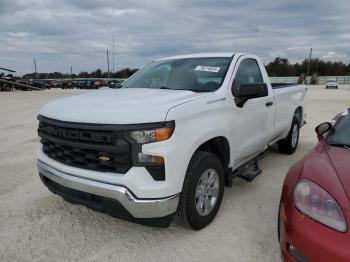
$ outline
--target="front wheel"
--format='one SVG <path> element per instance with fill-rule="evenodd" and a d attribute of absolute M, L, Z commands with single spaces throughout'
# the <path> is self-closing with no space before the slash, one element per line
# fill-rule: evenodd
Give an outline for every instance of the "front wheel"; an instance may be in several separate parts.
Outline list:
<path fill-rule="evenodd" d="M 299 139 L 299 134 L 300 128 L 298 119 L 294 116 L 293 119 L 291 127 L 287 137 L 284 139 L 278 142 L 279 150 L 281 153 L 288 154 L 293 154 L 296 150 L 298 145 Z"/>
<path fill-rule="evenodd" d="M 219 160 L 217 156 L 211 153 L 202 151 L 198 151 L 193 156 L 188 168 L 185 179 L 177 213 L 177 219 L 180 224 L 184 225 L 196 230 L 199 230 L 207 226 L 215 217 L 219 209 L 222 200 L 224 189 L 224 170 L 220 160 Z"/>

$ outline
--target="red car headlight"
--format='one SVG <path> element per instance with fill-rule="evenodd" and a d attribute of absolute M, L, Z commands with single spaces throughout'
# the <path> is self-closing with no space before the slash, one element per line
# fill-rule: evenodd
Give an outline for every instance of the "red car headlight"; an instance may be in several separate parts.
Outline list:
<path fill-rule="evenodd" d="M 297 184 L 294 190 L 293 197 L 294 202 L 295 206 L 299 209 L 299 211 L 308 216 L 321 223 L 338 231 L 343 232 L 347 231 L 347 227 L 344 216 L 341 209 L 339 205 L 333 197 L 321 187 L 307 179 L 301 179 Z"/>

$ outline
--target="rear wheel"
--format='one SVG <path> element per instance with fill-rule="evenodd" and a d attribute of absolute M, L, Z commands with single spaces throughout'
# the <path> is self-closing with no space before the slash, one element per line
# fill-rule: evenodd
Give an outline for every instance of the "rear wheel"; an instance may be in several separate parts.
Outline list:
<path fill-rule="evenodd" d="M 202 151 L 198 151 L 194 155 L 189 165 L 185 179 L 182 192 L 180 197 L 180 201 L 177 213 L 177 219 L 179 223 L 192 228 L 192 229 L 199 230 L 210 224 L 215 217 L 219 209 L 222 200 L 224 189 L 224 170 L 220 161 L 217 156 L 211 153 Z"/>
<path fill-rule="evenodd" d="M 279 150 L 281 153 L 288 154 L 293 154 L 296 150 L 298 145 L 299 139 L 299 132 L 300 127 L 298 119 L 294 116 L 293 119 L 291 127 L 287 137 L 285 139 L 281 140 L 278 142 Z"/>

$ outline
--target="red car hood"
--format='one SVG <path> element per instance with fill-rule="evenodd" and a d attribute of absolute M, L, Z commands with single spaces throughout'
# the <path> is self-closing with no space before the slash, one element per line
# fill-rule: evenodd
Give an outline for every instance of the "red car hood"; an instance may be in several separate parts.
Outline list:
<path fill-rule="evenodd" d="M 303 161 L 301 173 L 301 177 L 311 180 L 323 188 L 335 198 L 341 206 L 343 208 L 350 210 L 350 181 L 347 170 L 350 170 L 350 151 L 344 151 L 344 149 L 338 148 L 320 143 L 316 147 L 312 149 L 302 161 Z"/>
<path fill-rule="evenodd" d="M 331 160 L 345 191 L 350 201 L 350 150 L 332 146 L 326 146 L 326 149 L 330 159 Z"/>

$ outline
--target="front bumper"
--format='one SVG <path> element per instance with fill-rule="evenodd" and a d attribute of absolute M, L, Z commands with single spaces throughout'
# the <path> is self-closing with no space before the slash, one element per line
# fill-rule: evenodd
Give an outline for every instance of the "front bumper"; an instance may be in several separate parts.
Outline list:
<path fill-rule="evenodd" d="M 350 243 L 349 232 L 341 233 L 327 227 L 300 213 L 289 200 L 281 203 L 280 220 L 280 238 L 281 254 L 284 261 L 350 261 L 350 251 L 349 247 Z M 295 253 L 299 254 L 303 259 L 297 259 L 292 255 L 290 245 Z"/>
<path fill-rule="evenodd" d="M 338 86 L 336 85 L 328 85 L 325 87 L 330 88 L 336 88 Z"/>
<path fill-rule="evenodd" d="M 119 204 L 130 214 L 132 218 L 141 219 L 161 218 L 169 216 L 176 212 L 179 200 L 179 194 L 163 198 L 153 199 L 139 199 L 127 188 L 123 186 L 106 183 L 80 177 L 69 174 L 52 167 L 39 160 L 38 159 L 37 165 L 39 173 L 42 178 L 45 185 L 48 186 L 51 191 L 53 191 L 45 181 L 53 181 L 56 185 L 56 183 L 64 188 L 71 189 L 80 192 L 82 192 L 114 201 Z M 66 195 L 56 187 L 55 193 L 61 195 L 65 198 Z M 75 198 L 75 202 L 80 199 Z M 84 201 L 79 201 L 83 204 L 84 204 Z"/>

